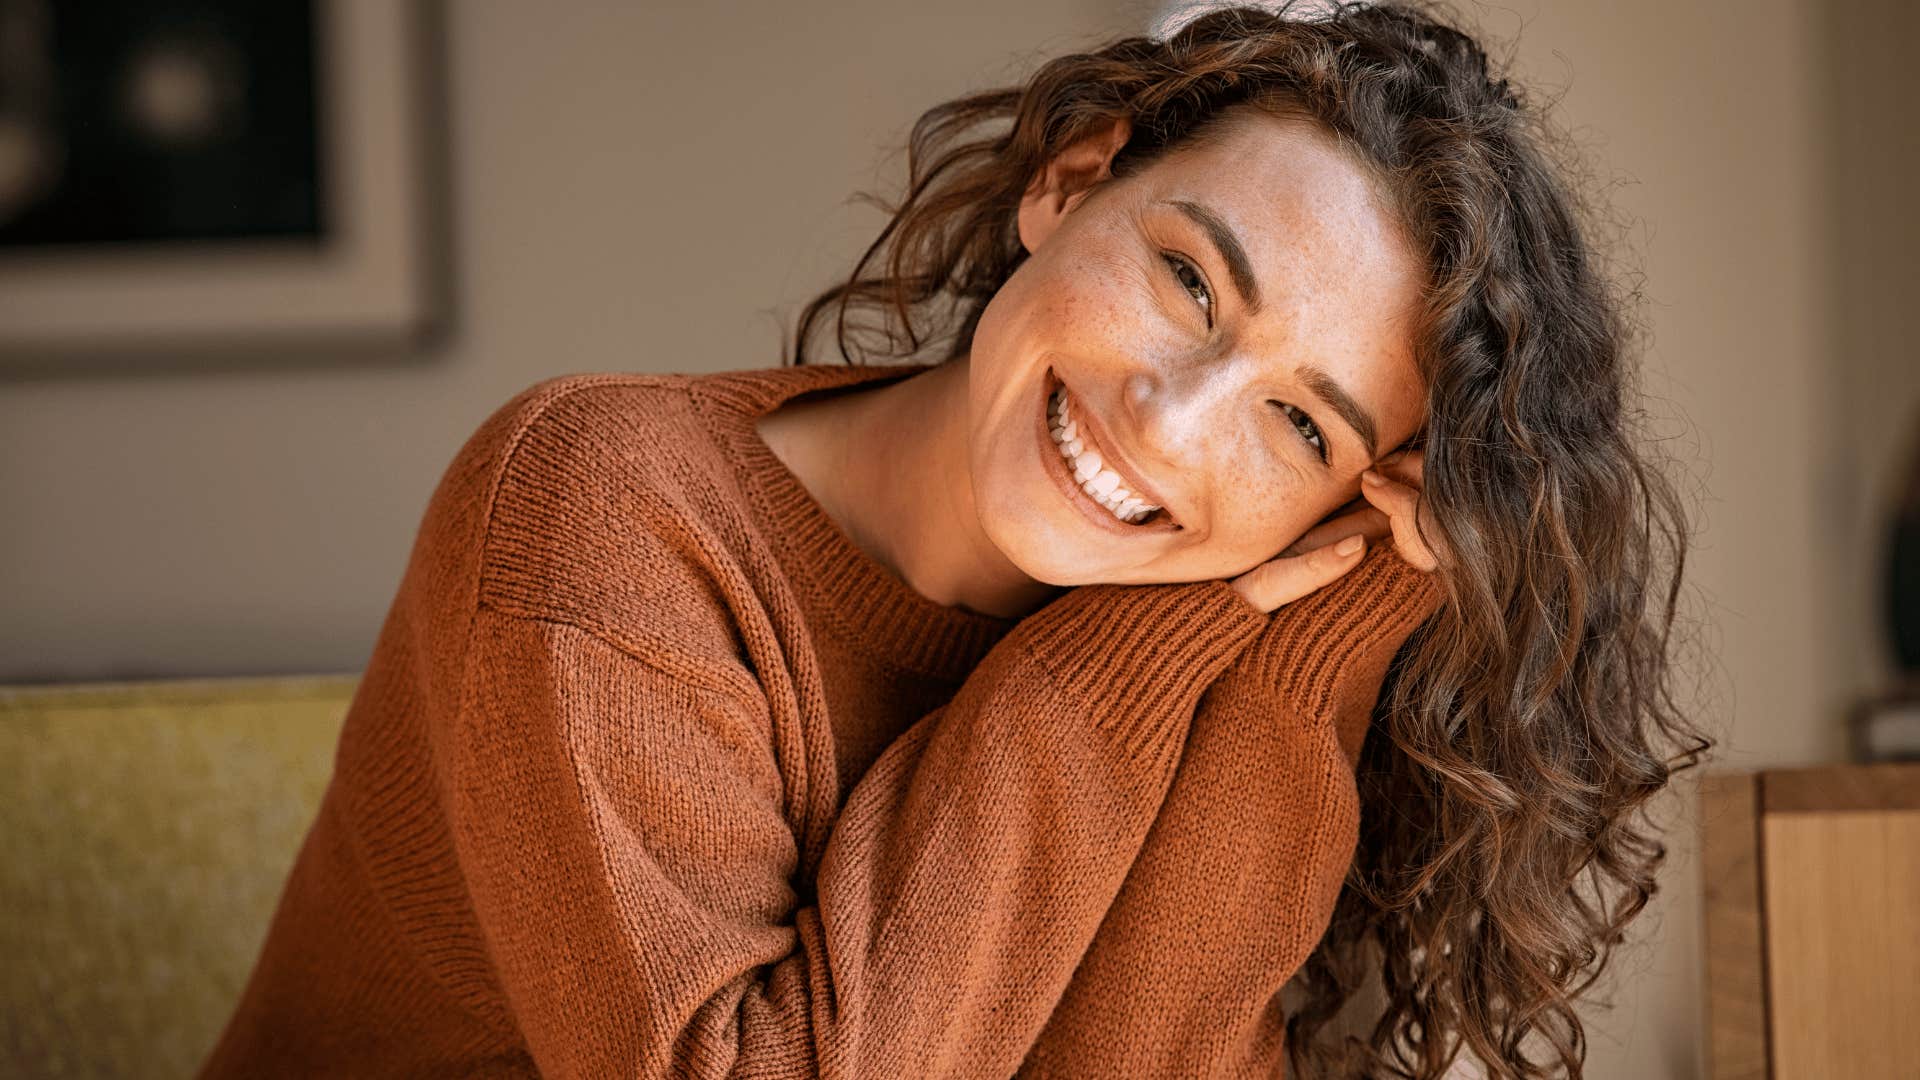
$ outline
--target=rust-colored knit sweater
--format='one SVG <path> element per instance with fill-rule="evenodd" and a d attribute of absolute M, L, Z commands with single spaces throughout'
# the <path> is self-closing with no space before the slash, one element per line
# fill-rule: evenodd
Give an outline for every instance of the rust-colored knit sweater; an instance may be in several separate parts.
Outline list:
<path fill-rule="evenodd" d="M 286 886 L 257 967 L 202 1076 L 969 1077 L 1281 1076 L 1280 990 L 1323 934 L 1358 837 L 1353 762 L 1392 653 L 1437 601 L 1437 587 L 1383 543 L 1341 581 L 1268 616 L 1221 582 L 1073 588 L 1022 620 L 1000 619 L 934 604 L 859 550 L 758 437 L 752 421 L 792 396 L 923 372 L 918 366 L 754 369 L 709 375 L 586 374 L 539 381 L 496 410 L 465 443 L 437 488 L 340 737 L 333 778 Z"/>

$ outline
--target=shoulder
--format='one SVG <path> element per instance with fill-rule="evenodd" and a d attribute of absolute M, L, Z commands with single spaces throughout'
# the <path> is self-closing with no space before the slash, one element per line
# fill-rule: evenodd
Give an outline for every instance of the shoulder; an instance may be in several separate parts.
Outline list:
<path fill-rule="evenodd" d="M 470 498 L 484 497 L 484 511 L 491 512 L 493 499 L 507 483 L 510 470 L 525 461 L 530 443 L 538 455 L 540 443 L 551 443 L 555 430 L 573 429 L 584 423 L 635 422 L 643 425 L 650 417 L 670 415 L 686 408 L 688 376 L 603 373 L 554 376 L 530 384 L 493 409 L 470 433 L 442 477 L 441 488 L 458 487 L 457 494 Z"/>
<path fill-rule="evenodd" d="M 495 444 L 501 464 L 517 464 L 584 439 L 635 439 L 697 419 L 689 391 L 692 377 L 678 374 L 590 373 L 546 377 L 524 388 L 501 405 L 482 423 L 474 438 Z"/>
<path fill-rule="evenodd" d="M 473 516 L 479 603 L 510 613 L 565 622 L 610 634 L 686 639 L 689 619 L 710 630 L 725 620 L 716 582 L 728 575 L 724 520 L 731 495 L 728 463 L 689 392 L 691 375 L 604 373 L 548 377 L 523 389 L 487 416 L 462 450 L 448 478 L 464 490 L 455 502 Z"/>

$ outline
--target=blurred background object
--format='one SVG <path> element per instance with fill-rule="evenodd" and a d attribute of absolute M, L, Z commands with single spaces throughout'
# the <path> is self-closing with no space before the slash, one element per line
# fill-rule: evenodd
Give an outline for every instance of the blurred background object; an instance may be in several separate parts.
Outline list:
<path fill-rule="evenodd" d="M 0 691 L 0 835 L 7 857 L 0 859 L 0 952 L 8 961 L 0 980 L 0 1073 L 10 1077 L 180 1077 L 192 1074 L 232 1009 L 260 947 L 288 867 L 310 824 L 331 770 L 332 750 L 358 678 L 318 676 L 90 684 Z"/>
<path fill-rule="evenodd" d="M 98 1 L 58 7 L 40 0 L 0 0 L 0 41 L 9 61 L 0 83 L 10 153 L 0 167 L 9 180 L 0 199 L 0 248 L 258 237 L 297 237 L 313 241 L 326 234 L 321 222 L 314 18 L 311 3 L 288 2 L 267 6 L 210 0 Z"/>
<path fill-rule="evenodd" d="M 1132 0 L 646 4 L 313 0 L 315 25 L 359 28 L 312 41 L 320 73 L 358 41 L 368 79 L 316 80 L 321 176 L 332 175 L 329 116 L 374 116 L 381 150 L 338 202 L 317 200 L 323 232 L 338 206 L 368 206 L 366 244 L 415 236 L 401 207 L 447 231 L 418 249 L 437 277 L 389 249 L 369 299 L 334 315 L 445 331 L 323 339 L 318 323 L 218 345 L 179 345 L 158 329 L 96 346 L 12 349 L 0 363 L 0 677 L 15 690 L 0 718 L 9 771 L 0 794 L 0 909 L 39 913 L 3 944 L 18 961 L 0 970 L 0 1074 L 182 1076 L 224 1021 L 331 762 L 327 746 L 349 696 L 278 696 L 271 681 L 233 684 L 245 703 L 208 712 L 142 703 L 179 679 L 355 677 L 369 655 L 432 488 L 464 438 L 501 402 L 542 377 L 585 371 L 706 371 L 778 365 L 781 320 L 848 268 L 884 220 L 852 193 L 896 190 L 906 129 L 924 108 L 966 91 L 1016 82 L 1047 57 L 1155 26 L 1169 7 Z M 1849 710 L 1899 677 L 1884 621 L 1886 531 L 1920 401 L 1915 251 L 1920 245 L 1920 127 L 1910 119 L 1919 78 L 1901 50 L 1920 35 L 1920 7 L 1901 0 L 1462 3 L 1455 8 L 1491 38 L 1581 154 L 1622 279 L 1644 298 L 1646 407 L 1684 461 L 1700 516 L 1688 569 L 1695 712 L 1723 736 L 1716 767 L 1748 771 L 1846 760 Z M 1667 875 L 1586 1009 L 1590 1078 L 1652 1080 L 1705 1075 L 1698 778 L 1685 775 L 1653 810 L 1673 826 Z M 155 280 L 156 253 L 126 249 L 88 272 L 132 291 L 87 307 L 25 301 L 41 275 L 5 276 L 14 257 L 78 258 L 79 248 L 0 247 L 0 341 L 17 341 L 22 321 L 63 313 L 62 341 L 91 326 L 275 324 L 306 295 L 319 311 L 338 295 L 284 288 L 265 265 L 235 275 L 228 240 L 207 238 Z M 86 5 L 0 3 L 0 193 L 20 206 L 56 167 L 33 117 L 60 78 L 13 29 Z M 187 138 L 234 107 L 227 72 L 255 69 L 239 57 L 148 67 L 148 121 Z M 215 290 L 190 304 L 160 287 L 207 281 Z"/>
<path fill-rule="evenodd" d="M 1851 716 L 1854 759 L 1865 762 L 1920 760 L 1920 416 L 1909 433 L 1906 468 L 1888 502 L 1882 563 L 1884 571 L 1883 625 L 1897 667 L 1891 684 L 1859 700 Z"/>
<path fill-rule="evenodd" d="M 0 367 L 79 368 L 112 354 L 125 363 L 158 363 L 169 353 L 274 364 L 287 351 L 413 349 L 447 328 L 444 192 L 438 7 L 419 0 L 332 0 L 255 4 L 240 0 L 101 0 L 57 5 L 38 0 L 0 2 Z"/>
<path fill-rule="evenodd" d="M 1714 1080 L 1816 1077 L 1907 1077 L 1920 1059 L 1920 1030 L 1910 1020 L 1920 1013 L 1920 787 L 1920 763 L 1883 763 L 1715 773 L 1704 777 L 1701 792 L 1710 1077 Z"/>

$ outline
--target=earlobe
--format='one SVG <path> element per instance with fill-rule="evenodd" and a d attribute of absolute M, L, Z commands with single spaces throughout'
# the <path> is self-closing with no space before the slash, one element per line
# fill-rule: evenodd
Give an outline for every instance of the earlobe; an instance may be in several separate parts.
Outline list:
<path fill-rule="evenodd" d="M 1071 144 L 1058 153 L 1032 182 L 1023 196 L 1017 212 L 1016 225 L 1023 246 L 1030 254 L 1053 233 L 1062 219 L 1090 193 L 1094 185 L 1111 178 L 1111 161 L 1129 138 L 1131 126 L 1127 117 L 1119 117 L 1102 129 Z"/>

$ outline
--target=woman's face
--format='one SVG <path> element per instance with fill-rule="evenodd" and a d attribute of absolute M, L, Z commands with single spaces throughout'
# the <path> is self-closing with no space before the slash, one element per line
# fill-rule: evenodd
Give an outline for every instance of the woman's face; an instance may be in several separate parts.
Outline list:
<path fill-rule="evenodd" d="M 1027 195 L 1020 212 L 1020 234 L 1030 256 L 995 295 L 979 321 L 968 363 L 970 481 L 983 529 L 1012 562 L 1037 580 L 1060 585 L 1166 583 L 1232 577 L 1277 554 L 1360 491 L 1360 473 L 1416 433 L 1424 420 L 1425 396 L 1407 335 L 1421 286 L 1420 266 L 1362 173 L 1330 137 L 1310 123 L 1244 110 L 1211 140 L 1162 158 L 1134 175 L 1096 184 L 1126 130 L 1070 148 Z M 1049 394 L 1063 384 L 1083 453 L 1090 448 L 1121 476 L 1120 485 L 1165 508 L 1158 521 L 1126 525 L 1080 491 L 1046 424 Z"/>

